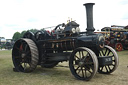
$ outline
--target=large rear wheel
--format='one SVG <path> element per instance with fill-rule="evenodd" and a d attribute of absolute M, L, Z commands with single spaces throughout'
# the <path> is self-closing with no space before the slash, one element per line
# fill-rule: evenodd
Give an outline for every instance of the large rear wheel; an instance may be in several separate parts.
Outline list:
<path fill-rule="evenodd" d="M 38 50 L 36 44 L 30 39 L 22 39 L 24 38 L 17 40 L 14 45 L 12 52 L 12 58 L 15 69 L 20 72 L 30 72 L 34 71 L 38 63 L 39 56 L 38 55 Z"/>
<path fill-rule="evenodd" d="M 55 61 L 47 61 L 47 59 L 43 60 L 43 63 L 41 65 L 41 67 L 48 68 L 52 68 L 56 66 L 59 62 Z M 45 53 L 53 53 L 53 51 L 48 51 Z M 42 56 L 46 58 L 49 56 L 45 55 L 46 56 Z"/>

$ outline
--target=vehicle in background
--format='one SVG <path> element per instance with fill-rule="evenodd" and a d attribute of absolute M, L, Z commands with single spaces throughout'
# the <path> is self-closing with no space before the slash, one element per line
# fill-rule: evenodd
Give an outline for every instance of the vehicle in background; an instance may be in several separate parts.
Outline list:
<path fill-rule="evenodd" d="M 5 39 L 4 37 L 0 37 L 0 49 L 8 49 L 8 50 L 12 49 L 14 42 L 12 39 Z"/>
<path fill-rule="evenodd" d="M 101 33 L 104 34 L 105 40 L 105 44 L 110 46 L 114 48 L 115 48 L 116 51 L 121 51 L 127 49 L 128 49 L 128 31 L 127 26 L 125 27 L 126 26 L 121 26 L 113 25 L 110 27 L 105 27 L 101 29 Z"/>

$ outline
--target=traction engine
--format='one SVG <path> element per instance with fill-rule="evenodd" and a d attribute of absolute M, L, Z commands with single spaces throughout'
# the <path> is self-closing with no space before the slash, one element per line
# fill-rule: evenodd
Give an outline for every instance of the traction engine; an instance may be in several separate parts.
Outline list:
<path fill-rule="evenodd" d="M 40 30 L 35 33 L 33 33 L 29 31 L 24 34 L 23 38 L 20 39 L 16 41 L 13 47 L 12 54 L 12 58 L 14 66 L 14 69 L 18 71 L 19 72 L 24 72 L 26 73 L 34 71 L 36 69 L 37 65 L 39 65 L 44 68 L 52 68 L 58 64 L 59 62 L 68 61 L 69 61 L 69 67 L 71 72 L 74 76 L 76 78 L 82 80 L 89 80 L 98 72 L 102 74 L 109 74 L 116 70 L 116 69 L 118 65 L 118 56 L 115 50 L 109 46 L 105 45 L 104 44 L 105 41 L 103 35 L 98 33 L 99 34 L 94 33 L 93 20 L 93 14 L 92 12 L 94 3 L 88 3 L 84 5 L 86 9 L 87 17 L 87 25 L 86 32 L 80 32 L 79 24 L 78 24 L 74 21 L 70 21 L 69 23 L 65 24 L 63 23 L 58 25 L 50 32 L 44 29 Z"/>

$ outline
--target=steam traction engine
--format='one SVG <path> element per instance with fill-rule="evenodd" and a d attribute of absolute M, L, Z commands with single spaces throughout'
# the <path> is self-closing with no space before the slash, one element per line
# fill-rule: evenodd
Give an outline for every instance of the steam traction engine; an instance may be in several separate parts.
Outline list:
<path fill-rule="evenodd" d="M 41 65 L 41 67 L 50 68 L 54 67 L 55 66 L 60 62 L 67 61 L 69 61 L 69 67 L 71 72 L 77 79 L 84 80 L 90 80 L 97 72 L 104 74 L 109 74 L 116 70 L 116 69 L 118 65 L 118 56 L 114 49 L 109 46 L 104 45 L 104 38 L 102 34 L 96 34 L 94 33 L 93 20 L 92 12 L 94 3 L 88 3 L 83 5 L 86 7 L 87 19 L 87 32 L 80 32 L 79 26 L 76 22 L 72 21 L 66 24 L 60 24 L 55 27 L 55 29 L 50 32 L 43 30 L 38 31 L 34 34 L 30 32 L 29 31 L 24 34 L 23 38 L 20 39 L 15 42 L 12 52 L 12 58 L 15 69 L 16 70 L 20 72 L 30 72 L 34 71 L 37 65 Z"/>

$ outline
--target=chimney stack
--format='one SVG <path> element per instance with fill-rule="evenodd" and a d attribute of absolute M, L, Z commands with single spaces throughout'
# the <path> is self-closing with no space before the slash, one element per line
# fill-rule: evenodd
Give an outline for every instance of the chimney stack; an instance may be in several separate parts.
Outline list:
<path fill-rule="evenodd" d="M 88 3 L 84 4 L 84 5 L 86 9 L 87 22 L 87 26 L 86 31 L 87 29 L 87 34 L 93 34 L 95 30 L 95 28 L 93 26 L 93 5 L 95 5 L 95 3 Z"/>

